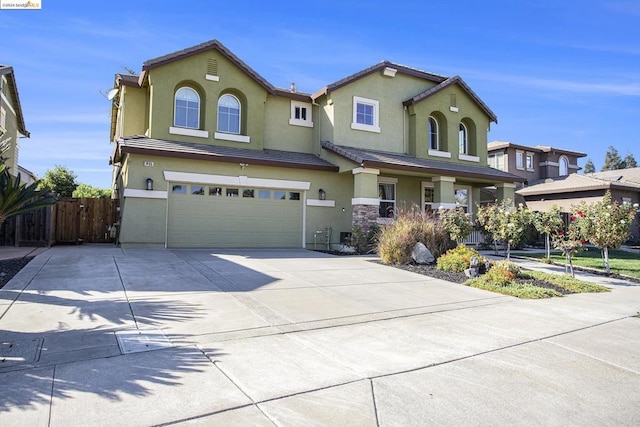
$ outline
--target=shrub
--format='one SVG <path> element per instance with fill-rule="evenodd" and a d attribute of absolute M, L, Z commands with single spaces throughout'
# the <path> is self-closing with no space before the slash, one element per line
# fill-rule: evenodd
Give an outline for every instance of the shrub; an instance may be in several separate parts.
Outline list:
<path fill-rule="evenodd" d="M 516 277 L 516 273 L 504 268 L 497 266 L 493 266 L 483 277 L 484 281 L 496 286 L 505 286 L 515 281 Z"/>
<path fill-rule="evenodd" d="M 353 227 L 351 235 L 347 243 L 355 249 L 356 253 L 361 254 L 371 253 L 375 248 L 377 244 L 377 240 L 380 233 L 380 228 L 377 224 L 373 224 L 367 230 L 361 226 L 357 225 Z"/>
<path fill-rule="evenodd" d="M 492 269 L 496 268 L 498 269 L 502 269 L 512 273 L 516 276 L 521 272 L 520 267 L 515 263 L 510 261 L 504 260 L 500 260 L 502 261 L 497 261 L 492 264 Z"/>
<path fill-rule="evenodd" d="M 480 263 L 484 263 L 484 259 L 475 249 L 470 248 L 463 244 L 459 244 L 457 247 L 448 251 L 437 259 L 437 269 L 445 271 L 462 272 L 470 266 L 470 261 L 472 257 L 477 257 Z"/>
<path fill-rule="evenodd" d="M 463 208 L 449 209 L 440 208 L 439 210 L 441 219 L 444 227 L 450 233 L 451 239 L 455 242 L 463 240 L 473 233 L 473 223 L 470 218 L 470 214 L 466 213 Z"/>
<path fill-rule="evenodd" d="M 411 210 L 399 209 L 394 222 L 382 227 L 379 234 L 377 245 L 378 254 L 382 262 L 388 264 L 406 264 L 411 262 L 411 253 L 416 243 L 422 242 L 436 258 L 448 249 L 449 242 L 448 233 L 444 228 L 439 220 L 429 213 L 422 213 L 416 205 Z"/>

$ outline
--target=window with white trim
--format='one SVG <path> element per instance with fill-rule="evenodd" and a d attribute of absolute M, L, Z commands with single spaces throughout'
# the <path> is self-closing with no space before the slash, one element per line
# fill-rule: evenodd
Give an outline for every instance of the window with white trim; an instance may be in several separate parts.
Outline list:
<path fill-rule="evenodd" d="M 534 171 L 534 154 L 532 153 L 527 152 L 525 158 L 525 164 L 527 171 Z"/>
<path fill-rule="evenodd" d="M 2 107 L 0 105 L 0 131 L 4 132 L 5 130 L 6 132 L 6 119 L 7 115 L 6 110 Z"/>
<path fill-rule="evenodd" d="M 524 170 L 524 152 L 522 151 L 516 151 L 516 169 Z"/>
<path fill-rule="evenodd" d="M 218 105 L 218 111 L 217 130 L 220 132 L 236 134 L 240 134 L 241 124 L 241 104 L 237 97 L 230 94 L 224 94 L 219 98 Z"/>
<path fill-rule="evenodd" d="M 488 156 L 488 166 L 492 167 L 492 168 L 500 170 L 504 170 L 504 153 L 496 153 Z"/>
<path fill-rule="evenodd" d="M 429 116 L 428 121 L 429 146 L 429 150 L 439 150 L 439 133 L 438 122 L 433 116 Z"/>
<path fill-rule="evenodd" d="M 200 111 L 200 98 L 197 92 L 193 89 L 189 87 L 181 87 L 175 92 L 174 111 L 174 126 L 179 127 L 193 129 L 199 129 Z"/>
<path fill-rule="evenodd" d="M 379 120 L 379 101 L 355 96 L 353 98 L 353 120 L 351 126 L 352 129 L 374 132 L 380 133 Z"/>
<path fill-rule="evenodd" d="M 291 117 L 288 124 L 298 126 L 313 127 L 312 116 L 312 106 L 310 103 L 306 103 L 292 100 L 291 103 Z"/>
<path fill-rule="evenodd" d="M 459 154 L 468 154 L 468 131 L 466 125 L 460 121 L 459 126 Z"/>
<path fill-rule="evenodd" d="M 569 162 L 566 156 L 561 156 L 559 160 L 559 176 L 565 176 L 569 175 Z"/>
<path fill-rule="evenodd" d="M 454 197 L 456 206 L 456 208 L 460 207 L 464 209 L 465 213 L 470 212 L 471 200 L 471 193 L 470 188 L 466 187 L 455 187 Z"/>
<path fill-rule="evenodd" d="M 434 187 L 432 183 L 422 183 L 423 192 L 422 190 L 423 208 L 423 212 L 429 212 L 433 210 L 432 206 L 434 202 Z"/>
<path fill-rule="evenodd" d="M 379 207 L 379 216 L 382 218 L 394 218 L 395 214 L 396 196 L 396 186 L 395 182 L 378 182 L 380 204 Z"/>

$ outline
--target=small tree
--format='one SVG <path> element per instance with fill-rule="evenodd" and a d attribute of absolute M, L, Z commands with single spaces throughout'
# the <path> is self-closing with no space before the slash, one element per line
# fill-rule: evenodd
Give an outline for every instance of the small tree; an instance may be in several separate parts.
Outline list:
<path fill-rule="evenodd" d="M 550 259 L 550 253 L 551 249 L 550 238 L 551 234 L 563 228 L 564 224 L 562 217 L 560 208 L 556 205 L 553 205 L 549 211 L 545 212 L 540 212 L 532 214 L 533 224 L 537 231 L 545 235 L 545 246 L 547 257 L 547 259 Z"/>
<path fill-rule="evenodd" d="M 629 203 L 624 203 L 620 204 L 612 200 L 611 194 L 608 190 L 603 197 L 602 201 L 580 206 L 577 217 L 582 225 L 585 237 L 591 243 L 603 251 L 603 261 L 606 273 L 610 275 L 609 254 L 609 249 L 618 249 L 629 237 L 629 229 L 638 212 L 638 204 L 632 205 Z"/>
<path fill-rule="evenodd" d="M 569 223 L 566 232 L 562 229 L 552 232 L 552 241 L 555 248 L 561 250 L 566 259 L 565 270 L 567 273 L 567 266 L 572 277 L 575 277 L 574 268 L 572 262 L 572 260 L 576 253 L 581 250 L 585 242 L 584 235 L 586 231 L 584 220 L 586 216 L 582 210 L 577 209 L 575 214 L 571 214 Z"/>
<path fill-rule="evenodd" d="M 72 197 L 74 190 L 78 187 L 78 183 L 76 182 L 77 176 L 71 170 L 64 166 L 56 165 L 54 169 L 46 171 L 44 177 L 40 182 L 39 189 L 49 189 L 55 194 L 60 197 Z"/>
<path fill-rule="evenodd" d="M 517 209 L 513 207 L 510 200 L 507 199 L 502 201 L 499 206 L 486 206 L 480 209 L 478 213 L 478 220 L 487 230 L 491 232 L 495 238 L 505 241 L 507 245 L 506 254 L 507 261 L 509 260 L 511 248 L 522 242 L 526 235 L 527 225 L 531 223 L 533 214 L 532 211 L 520 204 Z"/>
<path fill-rule="evenodd" d="M 445 228 L 449 233 L 451 238 L 455 243 L 463 240 L 473 233 L 473 223 L 470 218 L 469 214 L 465 212 L 463 208 L 449 209 L 440 208 L 439 211 L 439 215 Z"/>
<path fill-rule="evenodd" d="M 497 249 L 499 231 L 501 226 L 500 220 L 500 216 L 498 215 L 499 207 L 497 203 L 482 206 L 478 205 L 478 209 L 476 215 L 477 222 L 486 232 L 490 234 L 493 242 L 495 256 L 498 255 L 498 247 Z"/>

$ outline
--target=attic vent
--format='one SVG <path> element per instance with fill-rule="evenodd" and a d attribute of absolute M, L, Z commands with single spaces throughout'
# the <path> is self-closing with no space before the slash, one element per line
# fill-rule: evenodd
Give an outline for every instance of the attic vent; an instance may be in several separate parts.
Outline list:
<path fill-rule="evenodd" d="M 455 93 L 451 93 L 450 96 L 450 106 L 453 107 L 457 107 L 457 102 L 456 95 Z"/>
<path fill-rule="evenodd" d="M 208 80 L 215 81 L 219 81 L 218 70 L 218 64 L 216 59 L 210 58 L 209 57 L 207 64 L 207 69 L 205 77 Z"/>
<path fill-rule="evenodd" d="M 207 74 L 215 76 L 219 75 L 218 74 L 218 64 L 216 59 L 210 58 L 209 60 L 208 58 L 207 69 Z"/>

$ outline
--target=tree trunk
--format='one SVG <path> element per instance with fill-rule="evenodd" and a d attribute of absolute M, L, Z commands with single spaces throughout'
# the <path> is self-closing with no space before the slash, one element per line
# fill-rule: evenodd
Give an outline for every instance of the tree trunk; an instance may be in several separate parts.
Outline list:
<path fill-rule="evenodd" d="M 570 272 L 571 276 L 575 278 L 575 274 L 572 262 L 572 257 L 571 255 L 567 255 L 567 259 L 569 264 Z"/>
<path fill-rule="evenodd" d="M 509 241 L 507 241 L 506 258 L 509 262 L 510 258 L 510 249 L 511 245 Z"/>
<path fill-rule="evenodd" d="M 608 251 L 608 247 L 604 247 L 603 250 L 604 255 L 605 271 L 608 276 L 610 274 L 609 255 Z"/>
<path fill-rule="evenodd" d="M 550 259 L 550 233 L 546 233 L 545 236 L 545 242 L 547 257 L 547 259 Z"/>

